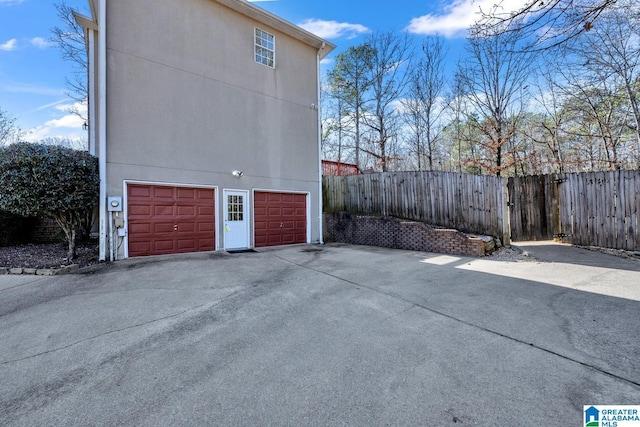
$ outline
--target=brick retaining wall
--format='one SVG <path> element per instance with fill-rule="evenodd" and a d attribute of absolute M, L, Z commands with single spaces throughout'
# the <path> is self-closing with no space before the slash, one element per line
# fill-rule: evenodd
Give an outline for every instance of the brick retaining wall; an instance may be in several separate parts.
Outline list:
<path fill-rule="evenodd" d="M 477 237 L 470 237 L 463 233 L 456 230 L 435 228 L 420 222 L 406 221 L 391 217 L 358 216 L 347 213 L 323 213 L 324 242 L 338 242 L 391 248 L 432 252 L 475 257 L 484 256 L 485 251 L 482 239 Z"/>

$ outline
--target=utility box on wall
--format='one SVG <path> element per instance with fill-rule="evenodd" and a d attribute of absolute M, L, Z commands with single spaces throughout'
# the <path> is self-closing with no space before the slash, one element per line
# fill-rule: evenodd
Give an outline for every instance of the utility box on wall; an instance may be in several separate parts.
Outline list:
<path fill-rule="evenodd" d="M 109 212 L 121 212 L 122 210 L 122 198 L 120 197 L 108 197 L 107 207 Z"/>

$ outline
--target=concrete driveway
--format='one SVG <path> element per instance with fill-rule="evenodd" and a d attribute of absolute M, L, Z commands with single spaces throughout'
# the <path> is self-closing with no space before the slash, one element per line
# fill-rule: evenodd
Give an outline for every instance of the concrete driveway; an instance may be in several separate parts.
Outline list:
<path fill-rule="evenodd" d="M 581 250 L 564 246 L 549 262 L 502 262 L 425 253 L 343 245 L 317 247 L 296 246 L 242 254 L 209 253 L 127 260 L 66 276 L 43 277 L 0 276 L 0 426 L 77 425 L 193 426 L 198 425 L 484 425 L 491 426 L 548 425 L 581 426 L 583 404 L 640 405 L 640 262 L 595 253 L 595 262 L 577 258 Z"/>

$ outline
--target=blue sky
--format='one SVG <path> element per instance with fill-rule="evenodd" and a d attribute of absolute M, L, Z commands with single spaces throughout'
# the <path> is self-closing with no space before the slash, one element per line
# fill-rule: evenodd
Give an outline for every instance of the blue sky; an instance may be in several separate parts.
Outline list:
<path fill-rule="evenodd" d="M 53 0 L 0 0 L 0 108 L 16 117 L 17 123 L 26 133 L 26 139 L 37 140 L 46 137 L 62 137 L 79 138 L 85 135 L 81 128 L 82 124 L 78 117 L 68 113 L 74 102 L 65 95 L 65 76 L 72 76 L 72 65 L 62 60 L 59 51 L 48 43 L 51 28 L 59 24 Z M 492 5 L 496 0 L 273 0 L 253 2 L 258 6 L 327 39 L 338 46 L 324 67 L 331 67 L 331 58 L 349 46 L 361 43 L 370 31 L 406 31 L 417 36 L 439 34 L 445 37 L 448 49 L 448 61 L 452 68 L 464 53 L 462 48 L 465 31 L 475 18 L 480 7 Z M 86 14 L 88 0 L 66 0 L 66 4 Z M 513 7 L 523 4 L 524 0 L 509 0 L 509 4 Z"/>

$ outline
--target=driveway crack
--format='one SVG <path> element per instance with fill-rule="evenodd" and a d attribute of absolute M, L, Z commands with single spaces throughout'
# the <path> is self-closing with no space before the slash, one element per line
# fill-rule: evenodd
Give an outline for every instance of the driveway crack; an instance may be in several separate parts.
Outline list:
<path fill-rule="evenodd" d="M 76 345 L 112 334 L 137 328 L 169 319 L 178 317 L 206 306 L 210 306 L 212 307 L 219 304 L 221 302 L 217 302 L 214 304 L 203 304 L 189 308 L 180 312 L 132 325 L 122 328 L 112 330 L 83 339 L 63 346 L 38 353 L 27 356 L 17 359 L 9 360 L 0 362 L 0 365 L 6 365 L 34 358 L 67 349 Z"/>
<path fill-rule="evenodd" d="M 296 262 L 273 253 L 269 254 L 273 256 L 294 265 L 325 275 L 354 286 L 367 289 L 373 292 L 379 293 L 402 301 L 432 313 L 449 319 L 493 335 L 524 345 L 531 347 L 546 353 L 580 365 L 589 368 L 605 375 L 632 385 L 636 387 L 640 387 L 640 382 L 629 379 L 591 364 L 579 360 L 531 342 L 528 342 L 482 326 L 473 323 L 408 299 L 400 295 L 357 282 L 302 264 Z"/>

